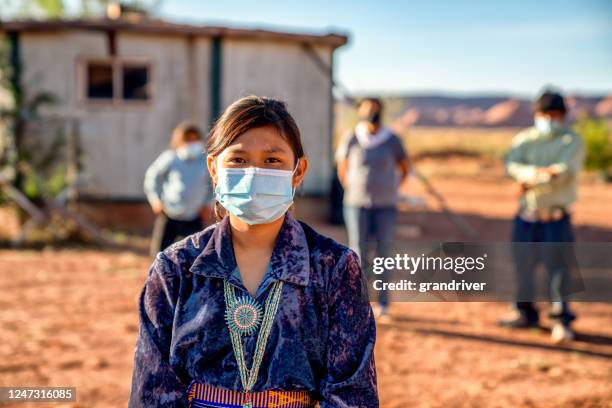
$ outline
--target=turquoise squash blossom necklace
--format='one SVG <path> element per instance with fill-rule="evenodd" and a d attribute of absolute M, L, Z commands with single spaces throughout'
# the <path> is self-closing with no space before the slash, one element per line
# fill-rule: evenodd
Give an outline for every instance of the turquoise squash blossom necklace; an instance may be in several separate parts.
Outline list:
<path fill-rule="evenodd" d="M 259 370 L 278 306 L 283 285 L 283 281 L 275 281 L 266 300 L 262 318 L 262 308 L 256 301 L 247 296 L 236 297 L 234 289 L 230 283 L 224 280 L 224 293 L 226 306 L 225 319 L 229 329 L 233 349 L 237 362 L 243 387 L 246 394 L 246 400 L 243 404 L 243 408 L 252 408 L 252 403 L 250 395 L 257 379 Z M 261 324 L 261 328 L 257 338 L 251 369 L 247 368 L 241 339 L 241 335 L 249 335 L 255 332 Z"/>

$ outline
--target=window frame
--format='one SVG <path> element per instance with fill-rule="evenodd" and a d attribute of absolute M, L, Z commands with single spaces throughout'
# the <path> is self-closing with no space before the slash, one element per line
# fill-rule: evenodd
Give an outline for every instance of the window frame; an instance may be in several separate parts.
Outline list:
<path fill-rule="evenodd" d="M 97 107 L 148 107 L 152 104 L 154 97 L 154 91 L 153 82 L 155 77 L 153 64 L 150 59 L 145 58 L 131 57 L 127 58 L 118 56 L 114 57 L 89 57 L 83 56 L 78 59 L 77 82 L 79 103 L 83 105 Z M 88 65 L 95 64 L 107 64 L 111 65 L 113 85 L 113 97 L 108 99 L 100 98 L 91 98 L 87 95 L 88 79 Z M 144 67 L 147 69 L 148 81 L 148 99 L 125 99 L 123 96 L 123 67 Z"/>

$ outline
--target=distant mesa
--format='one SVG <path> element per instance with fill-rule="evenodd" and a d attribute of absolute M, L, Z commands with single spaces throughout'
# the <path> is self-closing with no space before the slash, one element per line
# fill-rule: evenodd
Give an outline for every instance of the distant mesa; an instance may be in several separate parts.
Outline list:
<path fill-rule="evenodd" d="M 531 102 L 518 100 L 519 99 L 509 99 L 500 102 L 491 107 L 486 113 L 484 123 L 489 126 L 527 126 L 531 124 L 533 116 Z"/>
<path fill-rule="evenodd" d="M 612 95 L 601 100 L 596 104 L 595 109 L 595 114 L 598 116 L 608 118 L 612 117 Z"/>
<path fill-rule="evenodd" d="M 533 121 L 532 106 L 532 100 L 502 96 L 496 97 L 457 97 L 433 95 L 411 95 L 405 96 L 382 97 L 394 111 L 389 111 L 390 115 L 396 118 L 394 125 L 402 128 L 414 126 L 484 127 L 523 127 L 531 125 Z M 612 120 L 612 95 L 599 97 L 583 96 L 571 96 L 567 98 L 571 114 L 574 118 L 583 114 Z M 343 102 L 337 102 L 340 106 L 340 112 L 350 106 Z"/>

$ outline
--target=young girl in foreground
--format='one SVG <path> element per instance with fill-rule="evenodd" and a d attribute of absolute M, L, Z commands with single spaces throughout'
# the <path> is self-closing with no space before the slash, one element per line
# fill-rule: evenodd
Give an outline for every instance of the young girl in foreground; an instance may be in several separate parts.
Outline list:
<path fill-rule="evenodd" d="M 209 137 L 207 163 L 214 185 L 220 222 L 173 245 L 157 255 L 141 295 L 139 307 L 140 322 L 129 407 L 308 407 L 337 408 L 352 407 L 377 408 L 378 402 L 374 356 L 375 324 L 358 258 L 354 252 L 296 220 L 288 210 L 308 168 L 297 126 L 283 103 L 272 99 L 250 96 L 237 101 L 229 107 L 213 128 Z"/>

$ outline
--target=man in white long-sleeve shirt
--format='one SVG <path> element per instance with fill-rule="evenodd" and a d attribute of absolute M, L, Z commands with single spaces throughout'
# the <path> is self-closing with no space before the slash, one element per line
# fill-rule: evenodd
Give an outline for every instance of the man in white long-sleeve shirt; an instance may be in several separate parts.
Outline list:
<path fill-rule="evenodd" d="M 506 166 L 507 173 L 515 180 L 520 191 L 519 210 L 514 220 L 512 241 L 523 243 L 565 243 L 574 241 L 570 212 L 576 197 L 578 174 L 582 167 L 584 152 L 581 136 L 568 129 L 565 120 L 567 111 L 564 99 L 560 94 L 553 92 L 544 92 L 535 103 L 534 126 L 524 130 L 515 137 L 507 157 Z M 515 248 L 517 280 L 517 295 L 513 316 L 499 322 L 504 326 L 514 328 L 538 326 L 539 314 L 534 304 L 535 294 L 534 274 L 538 263 L 543 262 L 549 274 L 549 291 L 552 304 L 551 318 L 554 322 L 552 340 L 560 343 L 574 338 L 570 323 L 576 318 L 570 310 L 567 295 L 571 280 L 569 260 L 574 255 L 570 245 L 562 244 L 527 245 L 518 243 Z"/>

